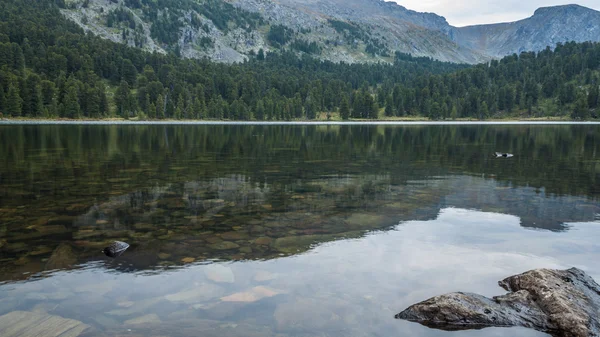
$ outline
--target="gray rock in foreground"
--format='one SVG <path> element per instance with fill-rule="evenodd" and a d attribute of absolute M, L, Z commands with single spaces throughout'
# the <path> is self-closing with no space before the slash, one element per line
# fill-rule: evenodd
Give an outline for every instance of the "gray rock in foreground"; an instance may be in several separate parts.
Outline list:
<path fill-rule="evenodd" d="M 395 316 L 397 318 L 417 322 L 429 327 L 444 330 L 459 330 L 480 329 L 488 327 L 526 327 L 549 333 L 554 336 L 567 337 L 577 337 L 600 336 L 600 286 L 589 276 L 579 269 L 574 268 L 566 270 L 557 270 L 541 269 L 529 271 L 523 274 L 509 277 L 499 282 L 500 286 L 510 292 L 506 295 L 489 298 L 475 294 L 459 292 L 438 296 L 412 306 Z"/>

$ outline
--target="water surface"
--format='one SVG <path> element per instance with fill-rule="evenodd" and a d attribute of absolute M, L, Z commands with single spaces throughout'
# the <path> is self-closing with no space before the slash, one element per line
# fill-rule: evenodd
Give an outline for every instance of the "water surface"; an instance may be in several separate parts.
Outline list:
<path fill-rule="evenodd" d="M 526 329 L 492 329 L 464 332 L 444 332 L 393 319 L 394 314 L 411 304 L 444 292 L 464 290 L 491 296 L 503 293 L 496 281 L 507 276 L 540 267 L 561 268 L 577 266 L 600 280 L 600 188 L 600 126 L 594 125 L 379 125 L 0 125 L 0 262 L 0 316 L 15 311 L 39 312 L 77 320 L 91 326 L 86 335 L 105 336 L 271 336 L 544 336 Z M 116 239 L 131 243 L 130 249 L 118 259 L 106 258 L 100 250 Z M 493 158 L 494 151 L 515 153 L 514 158 Z"/>

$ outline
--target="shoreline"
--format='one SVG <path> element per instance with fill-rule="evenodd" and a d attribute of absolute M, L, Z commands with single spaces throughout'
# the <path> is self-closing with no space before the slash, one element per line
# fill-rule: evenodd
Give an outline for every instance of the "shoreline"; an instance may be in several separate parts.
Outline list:
<path fill-rule="evenodd" d="M 574 121 L 555 119 L 511 119 L 471 120 L 433 121 L 422 119 L 386 120 L 360 120 L 338 121 L 316 120 L 308 121 L 243 121 L 211 120 L 136 120 L 114 119 L 46 119 L 20 118 L 18 119 L 0 119 L 0 125 L 600 125 L 600 121 Z"/>

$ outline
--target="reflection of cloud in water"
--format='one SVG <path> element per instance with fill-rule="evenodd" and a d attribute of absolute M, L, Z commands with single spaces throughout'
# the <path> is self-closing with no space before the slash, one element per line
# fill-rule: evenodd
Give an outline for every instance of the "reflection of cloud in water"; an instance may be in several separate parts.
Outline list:
<path fill-rule="evenodd" d="M 600 271 L 594 263 L 600 256 L 597 243 L 600 238 L 600 233 L 596 229 L 599 224 L 571 224 L 575 230 L 563 233 L 528 231 L 519 226 L 519 219 L 513 216 L 456 209 L 444 209 L 435 221 L 410 221 L 399 225 L 395 231 L 374 234 L 359 240 L 332 243 L 318 248 L 313 252 L 297 259 L 311 265 L 313 272 L 297 284 L 304 282 L 311 284 L 310 276 L 321 278 L 324 274 L 333 273 L 332 282 L 340 281 L 335 285 L 342 291 L 352 291 L 353 284 L 378 284 L 368 289 L 379 294 L 383 300 L 386 295 L 396 295 L 393 302 L 399 308 L 406 304 L 448 291 L 466 290 L 496 296 L 501 290 L 496 285 L 496 281 L 513 274 L 536 268 L 562 268 L 576 266 L 588 271 L 592 276 L 599 277 Z M 561 249 L 575 244 L 582 248 L 578 251 Z M 313 266 L 311 257 L 318 256 L 319 264 Z"/>
<path fill-rule="evenodd" d="M 233 283 L 215 283 L 209 267 L 199 264 L 154 274 L 134 273 L 114 273 L 94 264 L 89 264 L 82 270 L 58 273 L 36 282 L 0 286 L 0 292 L 9 297 L 18 297 L 30 292 L 58 292 L 73 296 L 54 312 L 70 318 L 75 310 L 83 311 L 89 317 L 113 310 L 116 302 L 153 303 L 137 315 L 155 313 L 165 322 L 173 323 L 172 312 L 191 312 L 194 317 L 217 315 L 220 310 L 234 310 L 221 318 L 228 322 L 260 324 L 285 335 L 324 333 L 329 336 L 353 335 L 358 336 L 388 335 L 433 337 L 452 335 L 393 319 L 395 313 L 413 303 L 438 294 L 453 291 L 471 291 L 491 296 L 503 293 L 496 282 L 504 277 L 531 269 L 543 267 L 553 268 L 580 267 L 599 279 L 600 271 L 594 262 L 600 258 L 598 223 L 570 223 L 572 230 L 565 232 L 531 231 L 521 227 L 519 218 L 510 215 L 451 208 L 441 210 L 436 220 L 403 222 L 390 231 L 372 233 L 363 238 L 331 242 L 299 255 L 266 261 L 249 261 L 221 264 L 224 270 L 230 268 L 227 278 L 233 278 Z M 237 294 L 244 294 L 259 286 L 280 292 L 279 296 L 262 299 L 257 304 L 239 304 L 233 309 L 219 298 Z M 544 336 L 537 332 L 519 329 L 493 329 L 481 331 L 461 332 L 460 336 Z M 181 303 L 173 300 L 189 294 L 195 296 Z M 207 293 L 203 288 L 218 291 L 218 295 Z M 83 307 L 89 297 L 96 302 Z"/>

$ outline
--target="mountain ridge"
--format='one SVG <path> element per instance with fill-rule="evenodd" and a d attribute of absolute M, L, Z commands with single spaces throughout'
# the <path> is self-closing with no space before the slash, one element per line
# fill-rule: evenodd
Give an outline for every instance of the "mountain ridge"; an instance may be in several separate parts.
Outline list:
<path fill-rule="evenodd" d="M 266 52 L 287 49 L 336 62 L 392 62 L 395 51 L 413 55 L 429 57 L 443 61 L 474 64 L 525 51 L 538 51 L 566 42 L 600 41 L 600 12 L 577 4 L 541 7 L 530 17 L 513 22 L 456 27 L 449 24 L 445 17 L 432 13 L 416 12 L 396 3 L 380 0 L 179 0 L 169 2 L 159 1 L 165 6 L 152 8 L 154 2 L 146 0 L 70 0 L 62 13 L 86 30 L 111 40 L 162 53 L 174 51 L 187 58 L 205 58 L 222 62 L 242 62 L 262 50 Z M 125 25 L 107 27 L 107 16 L 117 11 L 130 13 L 129 28 Z M 255 15 L 260 18 L 254 26 L 243 20 L 219 22 L 219 15 L 230 12 L 243 17 Z M 168 32 L 178 37 L 169 41 L 161 40 L 154 29 L 160 23 L 174 31 Z"/>
<path fill-rule="evenodd" d="M 539 51 L 549 47 L 553 48 L 556 44 L 568 42 L 584 42 L 589 41 L 596 42 L 600 41 L 600 12 L 580 5 L 571 4 L 558 6 L 542 7 L 537 9 L 532 16 L 518 21 L 493 24 L 486 24 L 462 27 L 456 28 L 452 37 L 454 41 L 469 48 L 485 50 L 486 54 L 494 58 L 500 58 L 514 53 L 518 54 L 525 51 Z M 596 21 L 595 25 L 591 24 Z"/>

